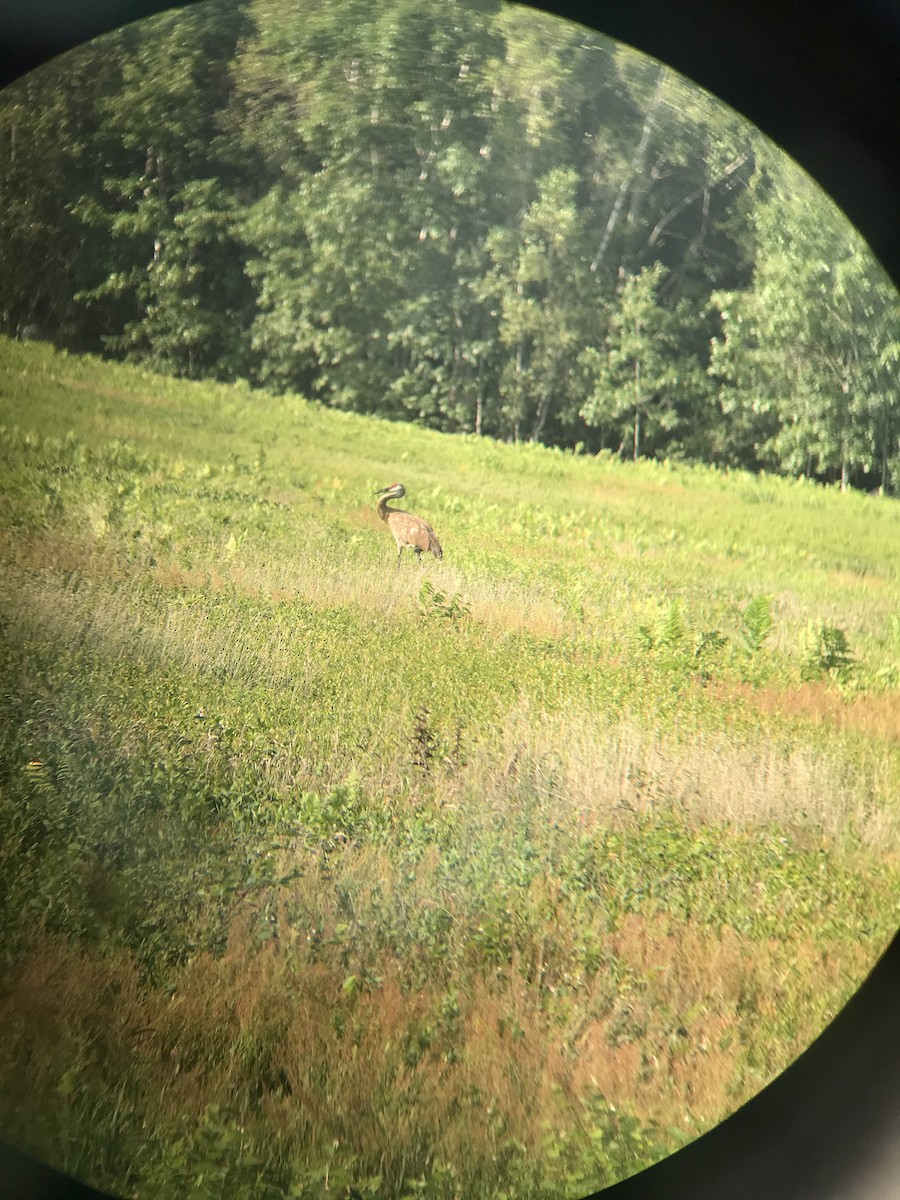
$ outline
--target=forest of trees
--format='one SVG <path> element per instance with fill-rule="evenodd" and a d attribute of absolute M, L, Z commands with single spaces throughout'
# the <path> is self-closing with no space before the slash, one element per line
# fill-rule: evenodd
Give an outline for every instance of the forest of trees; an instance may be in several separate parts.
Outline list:
<path fill-rule="evenodd" d="M 900 486 L 900 304 L 895 290 L 858 235 L 816 186 L 744 120 L 666 68 L 585 28 L 497 0 L 245 0 L 225 4 L 210 1 L 123 29 L 44 66 L 0 93 L 0 333 L 42 335 L 64 348 L 130 359 L 179 376 L 245 380 L 262 389 L 299 391 L 332 406 L 513 440 L 537 440 L 569 449 L 716 463 L 894 491 Z"/>

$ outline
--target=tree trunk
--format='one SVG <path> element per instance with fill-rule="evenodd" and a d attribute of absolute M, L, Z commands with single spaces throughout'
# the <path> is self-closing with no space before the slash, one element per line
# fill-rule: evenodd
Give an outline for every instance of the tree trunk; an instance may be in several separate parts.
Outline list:
<path fill-rule="evenodd" d="M 479 358 L 476 374 L 476 391 L 475 414 L 475 432 L 477 436 L 481 436 L 482 432 L 483 410 L 483 391 L 481 362 Z"/>
<path fill-rule="evenodd" d="M 543 390 L 540 399 L 537 413 L 530 438 L 530 442 L 535 443 L 539 441 L 544 427 L 551 397 L 551 383 L 548 381 Z"/>
<path fill-rule="evenodd" d="M 640 448 L 640 423 L 641 401 L 641 368 L 640 360 L 636 358 L 634 362 L 634 389 L 635 409 L 633 443 L 633 461 L 637 461 Z M 635 321 L 635 331 L 639 334 L 639 325 Z"/>
<path fill-rule="evenodd" d="M 885 410 L 883 436 L 882 455 L 882 473 L 881 490 L 882 494 L 887 494 L 887 463 L 888 449 L 889 429 L 887 407 Z"/>
<path fill-rule="evenodd" d="M 628 173 L 621 183 L 597 251 L 590 265 L 590 272 L 596 272 L 604 258 L 615 230 L 619 221 L 626 197 L 636 177 L 643 175 L 647 151 L 655 125 L 655 112 L 662 98 L 662 89 L 667 69 L 661 65 L 654 93 L 646 113 L 641 135 L 630 164 Z"/>

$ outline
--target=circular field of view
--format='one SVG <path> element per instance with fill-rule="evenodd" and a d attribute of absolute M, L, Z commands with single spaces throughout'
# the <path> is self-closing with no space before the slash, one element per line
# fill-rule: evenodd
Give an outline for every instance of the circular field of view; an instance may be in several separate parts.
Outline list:
<path fill-rule="evenodd" d="M 109 34 L 43 66 L 0 92 L 0 950 L 0 1138 L 96 1187 L 140 1200 L 202 1196 L 553 1200 L 587 1194 L 656 1162 L 723 1120 L 796 1060 L 858 988 L 897 929 L 900 886 L 899 296 L 859 236 L 812 180 L 746 121 L 665 66 L 583 27 L 510 3 L 445 0 L 210 0 Z"/>

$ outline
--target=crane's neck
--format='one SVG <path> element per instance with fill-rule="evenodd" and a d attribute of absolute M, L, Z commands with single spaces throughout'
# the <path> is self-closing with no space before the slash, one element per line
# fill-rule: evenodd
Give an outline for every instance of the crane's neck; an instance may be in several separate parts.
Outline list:
<path fill-rule="evenodd" d="M 388 518 L 391 513 L 403 511 L 398 509 L 388 507 L 388 501 L 397 497 L 391 496 L 383 496 L 379 501 L 377 507 L 378 514 L 383 521 L 387 522 Z"/>

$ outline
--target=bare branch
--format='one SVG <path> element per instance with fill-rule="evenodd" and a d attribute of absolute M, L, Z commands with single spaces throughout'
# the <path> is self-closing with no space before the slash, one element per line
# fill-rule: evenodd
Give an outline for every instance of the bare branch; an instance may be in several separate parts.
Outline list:
<path fill-rule="evenodd" d="M 646 113 L 640 140 L 632 157 L 628 173 L 622 180 L 599 246 L 590 267 L 591 272 L 596 272 L 606 253 L 611 239 L 619 220 L 624 203 L 634 179 L 642 168 L 648 147 L 655 125 L 655 112 L 661 100 L 663 84 L 666 77 L 666 68 L 662 65 L 659 72 L 654 92 Z"/>
<path fill-rule="evenodd" d="M 725 167 L 719 176 L 710 183 L 705 183 L 690 193 L 680 202 L 662 217 L 651 232 L 647 242 L 647 246 L 653 246 L 663 231 L 676 217 L 707 192 L 720 185 L 745 163 L 749 157 L 749 152 L 745 151 Z"/>

